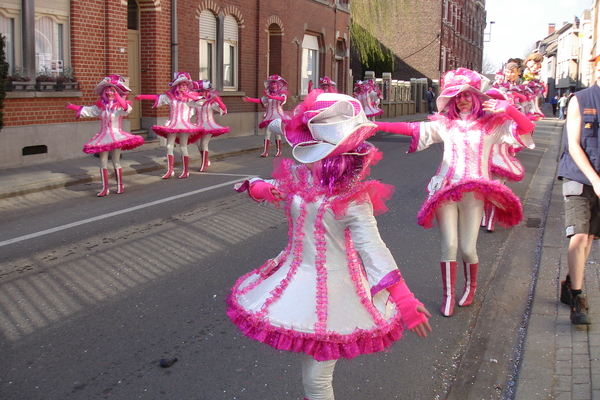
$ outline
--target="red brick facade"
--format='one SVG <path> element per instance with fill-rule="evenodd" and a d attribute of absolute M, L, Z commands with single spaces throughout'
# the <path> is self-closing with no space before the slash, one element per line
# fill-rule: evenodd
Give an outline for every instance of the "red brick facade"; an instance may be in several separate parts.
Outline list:
<path fill-rule="evenodd" d="M 305 34 L 317 35 L 319 41 L 320 77 L 327 75 L 337 81 L 340 91 L 349 92 L 347 80 L 349 65 L 349 9 L 343 2 L 338 10 L 337 0 L 301 0 L 291 1 L 268 0 L 136 0 L 139 12 L 140 52 L 140 92 L 146 94 L 160 94 L 167 90 L 174 68 L 179 71 L 188 71 L 195 80 L 199 77 L 199 17 L 201 10 L 210 10 L 218 20 L 230 15 L 238 22 L 238 83 L 236 92 L 220 91 L 228 110 L 228 117 L 241 113 L 262 112 L 261 108 L 242 100 L 243 96 L 260 97 L 264 89 L 263 82 L 269 74 L 280 74 L 288 81 L 290 96 L 285 108 L 289 110 L 301 101 L 300 90 L 302 43 Z M 9 95 L 4 104 L 4 132 L 0 132 L 0 142 L 6 128 L 29 127 L 51 124 L 64 124 L 67 130 L 84 121 L 75 121 L 73 111 L 64 109 L 66 101 L 81 105 L 91 105 L 98 99 L 93 90 L 99 81 L 108 74 L 128 75 L 128 0 L 71 0 L 69 20 L 71 65 L 79 84 L 79 92 L 52 94 Z M 141 118 L 159 119 L 168 116 L 168 107 L 153 109 L 151 101 L 142 101 Z M 172 57 L 172 39 L 171 18 L 172 6 L 177 3 L 177 41 L 174 45 L 177 53 L 176 64 Z M 52 136 L 40 140 L 27 139 L 30 143 L 18 142 L 17 146 L 28 146 L 53 141 Z M 256 127 L 246 127 L 248 132 L 255 132 Z M 13 129 L 12 133 L 17 137 L 19 132 Z M 71 157 L 82 156 L 74 152 Z"/>
<path fill-rule="evenodd" d="M 383 72 L 392 72 L 393 79 L 406 80 L 425 77 L 430 80 L 439 79 L 445 71 L 463 67 L 479 71 L 481 70 L 483 53 L 483 35 L 486 19 L 485 0 L 429 0 L 425 1 L 403 0 L 396 9 L 390 10 L 376 35 L 383 47 L 392 51 L 394 55 L 394 71 L 378 71 L 378 76 Z M 352 59 L 352 69 L 356 79 L 361 79 L 365 71 L 357 59 Z M 364 69 L 376 70 L 371 66 Z"/>

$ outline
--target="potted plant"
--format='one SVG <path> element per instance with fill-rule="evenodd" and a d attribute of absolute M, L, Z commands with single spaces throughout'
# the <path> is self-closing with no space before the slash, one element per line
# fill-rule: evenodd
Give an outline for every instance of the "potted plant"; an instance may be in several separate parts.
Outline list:
<path fill-rule="evenodd" d="M 35 87 L 36 91 L 54 91 L 56 84 L 56 78 L 48 68 L 44 66 L 38 73 L 36 77 L 36 83 Z"/>
<path fill-rule="evenodd" d="M 56 91 L 69 90 L 77 90 L 78 84 L 74 75 L 74 69 L 71 67 L 64 67 L 63 71 L 59 75 L 56 79 Z"/>
<path fill-rule="evenodd" d="M 30 80 L 25 71 L 25 68 L 19 67 L 15 67 L 13 73 L 7 76 L 6 83 L 6 91 L 22 90 L 26 90 L 28 84 L 25 82 L 29 82 Z"/>

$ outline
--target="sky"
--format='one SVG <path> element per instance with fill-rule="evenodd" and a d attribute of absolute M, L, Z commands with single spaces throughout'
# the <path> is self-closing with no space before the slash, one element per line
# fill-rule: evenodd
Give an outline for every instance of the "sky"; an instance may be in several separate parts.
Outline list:
<path fill-rule="evenodd" d="M 541 40 L 547 36 L 549 23 L 555 23 L 557 30 L 563 26 L 563 22 L 573 22 L 575 16 L 580 18 L 584 10 L 591 7 L 593 0 L 485 0 L 485 6 L 487 13 L 487 24 L 484 37 L 490 42 L 484 42 L 484 64 L 486 57 L 494 66 L 494 70 L 498 69 L 510 58 L 525 58 L 528 50 L 532 49 L 536 41 Z M 494 20 L 494 24 L 489 23 Z"/>

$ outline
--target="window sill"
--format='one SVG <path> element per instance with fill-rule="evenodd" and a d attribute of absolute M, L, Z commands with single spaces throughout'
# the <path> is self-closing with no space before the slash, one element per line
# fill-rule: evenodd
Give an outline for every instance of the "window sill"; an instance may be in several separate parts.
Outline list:
<path fill-rule="evenodd" d="M 222 97 L 233 97 L 244 96 L 246 95 L 244 91 L 226 91 L 224 90 L 219 92 L 219 96 Z"/>
<path fill-rule="evenodd" d="M 10 92 L 6 92 L 6 99 L 15 98 L 53 98 L 82 97 L 83 93 L 80 91 L 44 91 L 46 92 L 38 91 L 14 91 Z"/>

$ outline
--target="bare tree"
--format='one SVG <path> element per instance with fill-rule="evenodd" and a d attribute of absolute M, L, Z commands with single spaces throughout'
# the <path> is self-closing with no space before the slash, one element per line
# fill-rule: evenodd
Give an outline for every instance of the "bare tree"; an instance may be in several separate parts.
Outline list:
<path fill-rule="evenodd" d="M 503 66 L 500 64 L 495 64 L 491 59 L 487 53 L 484 53 L 482 63 L 482 73 L 485 74 L 494 74 Z"/>

